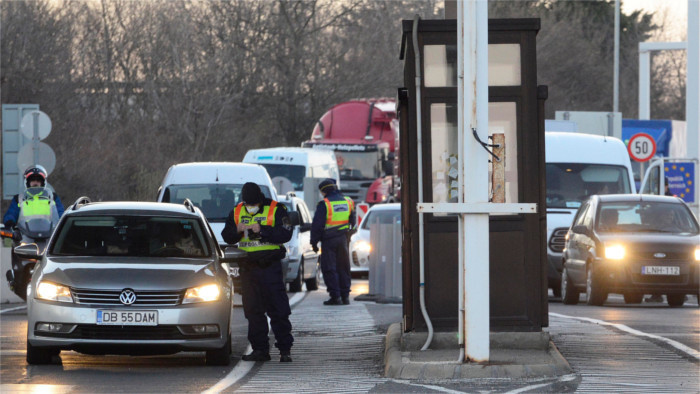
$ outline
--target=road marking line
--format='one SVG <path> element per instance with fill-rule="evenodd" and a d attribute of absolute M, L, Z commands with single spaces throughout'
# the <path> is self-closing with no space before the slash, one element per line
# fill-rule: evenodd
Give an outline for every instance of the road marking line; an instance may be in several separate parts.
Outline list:
<path fill-rule="evenodd" d="M 666 343 L 700 361 L 700 352 L 676 341 L 663 337 L 643 332 L 622 324 L 608 322 L 601 320 L 591 318 L 570 316 L 551 312 L 548 314 L 552 316 L 584 321 L 596 324 L 611 326 L 633 335 L 655 339 Z"/>
<path fill-rule="evenodd" d="M 50 393 L 52 394 L 69 393 L 73 391 L 74 385 L 62 385 L 40 384 L 0 384 L 0 392 L 7 393 Z"/>
<path fill-rule="evenodd" d="M 390 379 L 390 381 L 395 383 L 412 386 L 420 387 L 445 393 L 456 394 L 464 394 L 464 391 L 458 391 L 449 389 L 439 386 L 423 384 L 414 383 L 410 383 L 406 381 L 394 379 Z"/>
<path fill-rule="evenodd" d="M 203 394 L 209 394 L 221 392 L 234 384 L 249 373 L 255 364 L 253 361 L 245 361 L 241 360 L 227 375 L 213 386 L 205 391 L 203 391 Z M 289 302 L 291 307 L 298 303 L 308 294 L 300 291 L 290 298 Z M 244 353 L 245 354 L 252 352 L 252 346 L 249 344 Z M 269 317 L 268 322 L 269 324 Z"/>
<path fill-rule="evenodd" d="M 556 380 L 545 383 L 534 385 L 524 387 L 514 390 L 506 392 L 506 394 L 516 394 L 529 391 L 534 390 L 551 385 L 556 383 L 567 382 L 575 380 L 578 377 L 574 374 L 565 375 L 560 377 Z"/>
<path fill-rule="evenodd" d="M 13 311 L 24 309 L 28 306 L 24 305 L 22 306 L 13 308 L 5 309 L 0 311 L 0 314 Z"/>

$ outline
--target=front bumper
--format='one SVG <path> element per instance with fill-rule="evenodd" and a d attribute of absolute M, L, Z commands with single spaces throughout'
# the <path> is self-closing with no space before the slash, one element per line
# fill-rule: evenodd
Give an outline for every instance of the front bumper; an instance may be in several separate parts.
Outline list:
<path fill-rule="evenodd" d="M 647 294 L 651 293 L 674 294 L 698 294 L 700 290 L 700 263 L 691 261 L 672 261 L 628 260 L 617 261 L 598 258 L 595 262 L 596 278 L 609 293 L 619 293 L 634 292 Z M 641 269 L 645 266 L 679 267 L 679 275 L 653 275 L 643 274 Z"/>
<path fill-rule="evenodd" d="M 31 298 L 28 302 L 28 322 L 27 339 L 33 346 L 82 351 L 100 348 L 104 349 L 104 353 L 132 353 L 149 347 L 166 351 L 195 350 L 205 350 L 221 348 L 227 342 L 231 323 L 231 304 L 229 299 L 208 303 L 181 305 L 174 307 L 126 307 L 112 306 L 98 307 L 38 300 Z M 98 310 L 131 311 L 145 310 L 158 312 L 157 326 L 109 326 L 96 324 Z M 213 333 L 194 334 L 192 325 L 216 325 L 219 332 Z M 36 330 L 39 323 L 63 324 L 61 332 L 47 332 Z"/>

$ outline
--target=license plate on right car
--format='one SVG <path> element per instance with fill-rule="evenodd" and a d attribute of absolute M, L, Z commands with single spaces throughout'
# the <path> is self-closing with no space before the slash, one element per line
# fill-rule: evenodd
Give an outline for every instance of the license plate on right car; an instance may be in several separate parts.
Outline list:
<path fill-rule="evenodd" d="M 680 275 L 680 267 L 676 266 L 642 266 L 642 275 L 669 275 L 676 276 Z"/>

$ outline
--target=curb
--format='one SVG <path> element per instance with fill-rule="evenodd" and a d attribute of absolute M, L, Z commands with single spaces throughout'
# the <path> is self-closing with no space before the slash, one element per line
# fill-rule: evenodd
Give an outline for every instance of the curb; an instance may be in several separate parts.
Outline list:
<path fill-rule="evenodd" d="M 386 335 L 385 352 L 385 363 L 384 374 L 386 378 L 414 380 L 434 380 L 476 378 L 518 378 L 551 377 L 571 374 L 573 371 L 568 362 L 561 354 L 554 344 L 550 339 L 547 348 L 547 352 L 551 360 L 549 363 L 529 364 L 527 362 L 495 365 L 462 363 L 452 360 L 425 362 L 415 362 L 410 360 L 410 352 L 404 353 L 401 347 L 402 332 L 400 323 L 394 323 L 389 328 Z"/>

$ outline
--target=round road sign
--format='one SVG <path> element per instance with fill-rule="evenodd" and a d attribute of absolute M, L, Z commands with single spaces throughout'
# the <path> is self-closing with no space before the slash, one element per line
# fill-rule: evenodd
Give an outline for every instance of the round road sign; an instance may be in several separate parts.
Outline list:
<path fill-rule="evenodd" d="M 657 147 L 654 138 L 646 133 L 638 133 L 631 137 L 627 146 L 630 157 L 637 162 L 645 162 L 650 160 L 655 155 Z"/>
<path fill-rule="evenodd" d="M 21 121 L 20 128 L 21 133 L 28 139 L 33 139 L 34 137 L 35 122 L 36 122 L 39 141 L 45 139 L 50 133 L 52 126 L 51 121 L 47 114 L 37 110 L 38 111 L 32 111 L 24 115 Z"/>
<path fill-rule="evenodd" d="M 28 167 L 38 164 L 44 167 L 47 171 L 47 175 L 51 173 L 55 167 L 56 163 L 56 155 L 50 146 L 42 142 L 38 142 L 38 162 L 34 163 L 34 143 L 25 144 L 18 152 L 17 163 L 20 174 L 24 172 Z"/>

